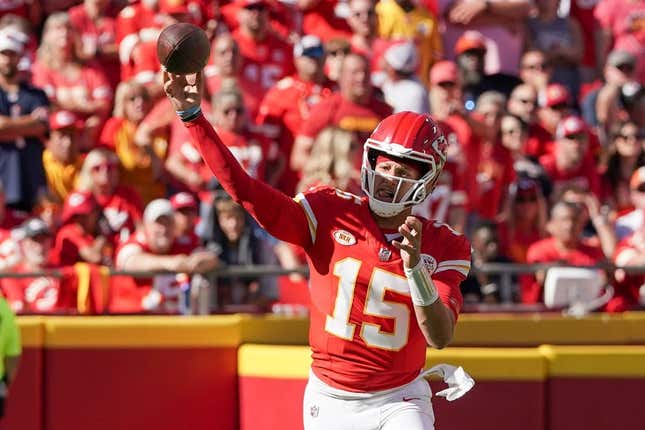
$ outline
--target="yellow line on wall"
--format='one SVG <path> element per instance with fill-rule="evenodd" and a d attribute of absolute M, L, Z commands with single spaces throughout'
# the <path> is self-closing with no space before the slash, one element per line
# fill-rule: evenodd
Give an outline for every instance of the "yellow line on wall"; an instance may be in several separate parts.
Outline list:
<path fill-rule="evenodd" d="M 547 359 L 549 364 L 549 376 L 563 377 L 628 378 L 645 378 L 645 346 L 555 346 L 543 345 L 538 348 Z"/>

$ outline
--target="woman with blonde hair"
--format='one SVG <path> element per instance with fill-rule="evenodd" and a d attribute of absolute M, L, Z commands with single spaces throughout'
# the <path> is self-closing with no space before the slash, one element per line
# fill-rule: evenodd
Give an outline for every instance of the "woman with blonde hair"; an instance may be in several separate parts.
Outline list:
<path fill-rule="evenodd" d="M 98 148 L 89 152 L 82 165 L 77 181 L 77 190 L 86 193 L 91 193 L 101 209 L 104 222 L 102 226 L 106 237 L 113 250 L 132 233 L 141 219 L 143 207 L 140 197 L 136 191 L 131 188 L 120 183 L 119 160 L 113 152 L 104 148 Z"/>
<path fill-rule="evenodd" d="M 312 151 L 303 170 L 302 178 L 297 188 L 299 192 L 303 191 L 313 186 L 322 185 L 328 185 L 352 193 L 360 195 L 362 193 L 360 183 L 360 174 L 354 161 L 362 149 L 354 133 L 335 127 L 327 127 L 319 133 L 312 147 Z"/>
<path fill-rule="evenodd" d="M 109 112 L 113 96 L 111 87 L 101 68 L 90 62 L 84 64 L 79 58 L 76 51 L 77 45 L 68 14 L 64 12 L 56 12 L 49 16 L 45 22 L 41 44 L 37 52 L 36 60 L 33 66 L 33 84 L 44 89 L 53 105 L 57 108 L 73 112 L 83 120 L 85 135 L 80 149 L 87 150 L 92 148 L 96 142 L 97 135 Z"/>
<path fill-rule="evenodd" d="M 165 197 L 166 187 L 163 180 L 163 164 L 167 151 L 167 140 L 161 136 L 157 136 L 143 144 L 139 144 L 135 138 L 138 128 L 148 113 L 152 110 L 153 104 L 147 89 L 143 84 L 131 80 L 122 83 L 117 87 L 113 115 L 105 125 L 99 140 L 101 146 L 110 149 L 115 152 L 121 164 L 121 183 L 135 189 L 142 198 L 144 205 L 155 199 Z"/>

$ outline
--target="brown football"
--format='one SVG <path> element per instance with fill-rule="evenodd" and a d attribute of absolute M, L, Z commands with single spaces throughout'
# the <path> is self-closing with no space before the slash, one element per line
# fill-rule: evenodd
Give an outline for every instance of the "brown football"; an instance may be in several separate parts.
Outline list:
<path fill-rule="evenodd" d="M 177 23 L 164 28 L 157 41 L 157 53 L 160 63 L 165 66 L 166 70 L 171 73 L 179 75 L 191 74 L 199 72 L 205 66 L 208 61 L 210 53 L 210 43 L 207 36 L 203 30 L 194 25 L 186 23 Z"/>

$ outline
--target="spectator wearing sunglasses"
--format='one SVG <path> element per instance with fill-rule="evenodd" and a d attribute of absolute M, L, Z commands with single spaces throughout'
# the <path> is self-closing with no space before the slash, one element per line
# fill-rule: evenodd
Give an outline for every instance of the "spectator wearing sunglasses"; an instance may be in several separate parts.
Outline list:
<path fill-rule="evenodd" d="M 609 132 L 612 124 L 620 118 L 622 109 L 620 97 L 621 89 L 624 85 L 631 81 L 635 78 L 636 57 L 629 52 L 614 50 L 608 55 L 604 70 L 604 78 L 605 82 L 601 88 L 587 96 L 588 101 L 585 100 L 584 106 L 585 118 L 589 119 L 591 124 L 598 126 L 607 133 Z"/>
<path fill-rule="evenodd" d="M 557 126 L 556 137 L 552 154 L 548 153 L 540 157 L 539 161 L 552 181 L 555 195 L 559 195 L 562 188 L 569 184 L 574 184 L 584 191 L 593 193 L 596 197 L 600 197 L 600 179 L 593 158 L 587 155 L 589 147 L 589 139 L 587 127 L 581 117 L 570 115 L 562 120 Z"/>
<path fill-rule="evenodd" d="M 601 172 L 603 176 L 603 199 L 611 204 L 613 210 L 620 216 L 630 211 L 634 208 L 630 193 L 629 181 L 634 171 L 645 164 L 644 134 L 633 121 L 620 121 L 612 126 L 609 143 L 601 161 Z"/>
<path fill-rule="evenodd" d="M 520 118 L 528 127 L 527 143 L 524 149 L 525 153 L 530 154 L 534 154 L 552 140 L 552 135 L 548 132 L 540 125 L 537 117 L 538 105 L 538 92 L 534 87 L 525 83 L 519 85 L 512 91 L 507 103 L 507 112 Z"/>
<path fill-rule="evenodd" d="M 550 63 L 548 62 L 546 53 L 542 51 L 532 49 L 534 50 L 527 50 L 522 56 L 520 60 L 520 66 L 519 77 L 524 83 L 532 86 L 539 93 L 545 90 L 551 82 L 552 78 L 553 69 Z"/>

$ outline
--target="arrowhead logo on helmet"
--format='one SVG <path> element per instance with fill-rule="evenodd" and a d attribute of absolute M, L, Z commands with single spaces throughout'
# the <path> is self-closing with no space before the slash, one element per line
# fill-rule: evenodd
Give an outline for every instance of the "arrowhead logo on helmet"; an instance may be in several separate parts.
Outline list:
<path fill-rule="evenodd" d="M 361 173 L 362 188 L 369 198 L 369 206 L 375 214 L 384 217 L 390 217 L 398 214 L 408 207 L 421 203 L 431 193 L 447 159 L 447 141 L 437 123 L 428 115 L 409 112 L 402 112 L 389 116 L 381 121 L 364 145 L 363 162 Z M 390 202 L 375 198 L 374 180 L 377 175 L 386 176 L 375 171 L 376 160 L 379 155 L 388 155 L 423 167 L 422 177 L 416 180 L 394 177 L 400 181 Z M 407 182 L 413 184 L 404 195 L 397 199 L 398 192 L 402 184 Z"/>

